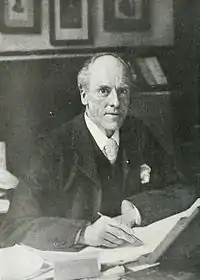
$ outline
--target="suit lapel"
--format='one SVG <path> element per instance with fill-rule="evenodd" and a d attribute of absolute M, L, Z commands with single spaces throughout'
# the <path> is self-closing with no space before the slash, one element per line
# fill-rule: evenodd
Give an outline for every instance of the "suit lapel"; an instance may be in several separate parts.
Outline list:
<path fill-rule="evenodd" d="M 126 150 L 123 148 L 122 151 L 122 157 L 123 163 L 122 161 L 123 175 L 123 179 L 124 177 L 123 184 L 123 190 L 125 186 L 124 185 L 126 181 L 127 176 L 130 170 L 129 161 L 129 159 L 128 159 Z"/>
<path fill-rule="evenodd" d="M 137 190 L 140 179 L 139 177 L 140 163 L 140 158 L 137 128 L 136 126 L 134 127 L 135 124 L 133 119 L 131 123 L 129 125 L 129 121 L 124 124 L 120 132 L 120 141 L 122 146 L 123 164 L 123 189 L 125 192 L 126 188 L 132 188 L 131 192 L 133 192 Z M 131 127 L 128 126 L 131 124 Z M 131 184 L 131 186 L 128 185 Z"/>
<path fill-rule="evenodd" d="M 77 119 L 76 124 L 76 128 L 74 131 L 74 136 L 73 134 L 74 140 L 74 149 L 78 157 L 77 164 L 78 164 L 78 168 L 98 186 L 100 187 L 101 185 L 97 170 L 96 164 L 94 156 L 92 136 L 90 134 L 85 123 L 84 116 L 85 115 L 82 115 Z"/>

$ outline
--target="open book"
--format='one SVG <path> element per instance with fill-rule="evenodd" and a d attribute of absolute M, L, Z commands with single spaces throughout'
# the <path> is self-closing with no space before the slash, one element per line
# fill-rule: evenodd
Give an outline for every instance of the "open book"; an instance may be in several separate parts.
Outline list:
<path fill-rule="evenodd" d="M 200 207 L 200 198 L 198 198 L 192 205 L 189 209 L 151 224 L 145 227 L 141 227 L 135 228 L 134 233 L 137 237 L 143 241 L 143 246 L 135 247 L 130 244 L 123 246 L 119 248 L 111 249 L 104 249 L 100 248 L 88 247 L 77 253 L 67 252 L 63 252 L 39 251 L 39 254 L 45 259 L 51 262 L 68 261 L 66 260 L 77 258 L 88 258 L 98 256 L 100 264 L 104 264 L 113 265 L 122 264 L 133 261 L 137 261 L 142 256 L 149 255 L 149 258 L 142 259 L 141 263 L 142 262 L 154 263 L 158 258 L 169 246 L 177 237 L 188 225 L 198 212 L 198 207 Z"/>

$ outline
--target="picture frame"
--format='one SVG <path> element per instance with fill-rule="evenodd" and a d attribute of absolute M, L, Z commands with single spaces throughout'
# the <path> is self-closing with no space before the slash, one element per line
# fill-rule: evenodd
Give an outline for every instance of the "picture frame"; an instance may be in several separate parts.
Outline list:
<path fill-rule="evenodd" d="M 2 0 L 4 1 L 0 1 L 0 32 L 7 34 L 24 34 L 37 33 L 41 33 L 41 1 L 35 0 Z"/>
<path fill-rule="evenodd" d="M 57 46 L 77 45 L 81 44 L 85 45 L 90 44 L 92 40 L 91 35 L 91 20 L 90 22 L 91 14 L 91 0 L 49 0 L 49 10 L 50 32 L 50 41 L 52 45 Z"/>
<path fill-rule="evenodd" d="M 104 30 L 108 32 L 131 32 L 135 31 L 140 32 L 148 30 L 150 27 L 150 0 L 104 0 Z"/>

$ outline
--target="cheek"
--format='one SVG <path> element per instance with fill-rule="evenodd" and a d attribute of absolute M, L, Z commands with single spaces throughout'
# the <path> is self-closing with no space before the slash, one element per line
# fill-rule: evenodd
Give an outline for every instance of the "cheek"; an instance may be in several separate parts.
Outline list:
<path fill-rule="evenodd" d="M 103 102 L 95 100 L 96 101 L 90 102 L 89 103 L 89 107 L 90 111 L 92 111 L 96 116 L 100 116 L 101 117 L 104 113 L 105 104 Z"/>
<path fill-rule="evenodd" d="M 101 118 L 103 116 L 105 112 L 106 104 L 103 103 L 105 102 L 99 102 L 96 108 L 97 108 L 98 114 Z"/>
<path fill-rule="evenodd" d="M 120 101 L 121 107 L 123 110 L 128 110 L 129 104 L 130 104 L 130 100 L 128 96 L 122 96 L 121 99 L 121 103 Z"/>
<path fill-rule="evenodd" d="M 88 99 L 88 105 L 90 109 L 95 109 L 97 107 L 98 101 L 99 100 L 97 100 L 91 96 L 89 96 Z"/>

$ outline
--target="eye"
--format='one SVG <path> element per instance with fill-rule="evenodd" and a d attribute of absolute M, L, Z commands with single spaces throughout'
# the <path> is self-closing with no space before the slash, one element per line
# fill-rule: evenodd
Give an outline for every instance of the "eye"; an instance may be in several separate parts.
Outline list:
<path fill-rule="evenodd" d="M 102 87 L 99 89 L 99 93 L 103 96 L 105 96 L 109 95 L 110 91 L 111 91 L 109 87 Z"/>
<path fill-rule="evenodd" d="M 118 89 L 118 94 L 123 95 L 128 95 L 129 93 L 129 88 L 125 87 L 126 88 L 122 87 Z"/>

